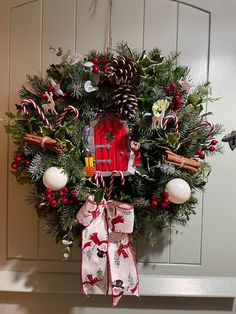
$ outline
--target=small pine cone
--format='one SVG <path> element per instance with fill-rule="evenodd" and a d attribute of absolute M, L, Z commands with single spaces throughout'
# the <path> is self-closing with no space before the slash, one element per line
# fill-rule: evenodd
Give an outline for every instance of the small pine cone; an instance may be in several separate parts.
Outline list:
<path fill-rule="evenodd" d="M 134 78 L 137 73 L 136 65 L 135 65 L 134 61 L 133 61 L 126 56 L 122 56 L 118 58 L 113 58 L 110 64 L 106 66 L 105 72 L 107 75 L 108 80 L 111 84 L 118 85 L 130 83 Z"/>
<path fill-rule="evenodd" d="M 116 115 L 124 119 L 130 119 L 134 118 L 137 112 L 138 108 L 138 101 L 136 95 L 136 91 L 135 87 L 130 85 L 124 84 L 115 89 L 113 93 L 112 102 Z"/>

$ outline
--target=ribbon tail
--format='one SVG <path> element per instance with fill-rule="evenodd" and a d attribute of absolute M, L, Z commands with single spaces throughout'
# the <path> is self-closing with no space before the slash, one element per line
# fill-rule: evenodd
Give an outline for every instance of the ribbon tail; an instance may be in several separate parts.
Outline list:
<path fill-rule="evenodd" d="M 111 284 L 112 296 L 112 300 L 113 306 L 116 306 L 123 295 L 134 295 L 139 296 L 139 286 L 138 275 L 135 256 L 129 240 L 129 236 L 126 234 L 119 234 L 111 232 L 110 235 L 110 240 L 108 250 L 109 267 L 110 267 L 109 271 Z M 123 249 L 121 250 L 119 249 L 122 244 Z"/>
<path fill-rule="evenodd" d="M 108 286 L 107 261 L 108 239 L 107 226 L 105 214 L 104 209 L 104 204 L 98 204 L 94 202 L 89 198 L 77 215 L 77 219 L 79 223 L 86 222 L 83 224 L 85 227 L 82 233 L 82 250 L 81 273 L 81 282 L 83 291 L 87 297 L 92 291 L 94 286 L 96 286 L 105 294 L 107 294 Z M 89 215 L 86 213 L 92 213 Z M 91 219 L 91 216 L 95 218 Z"/>

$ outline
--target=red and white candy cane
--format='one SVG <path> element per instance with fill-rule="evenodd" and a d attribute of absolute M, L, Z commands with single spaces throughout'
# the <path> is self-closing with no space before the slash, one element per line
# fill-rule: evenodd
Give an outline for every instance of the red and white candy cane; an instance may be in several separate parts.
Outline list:
<path fill-rule="evenodd" d="M 95 179 L 95 182 L 98 188 L 100 187 L 100 182 L 102 186 L 105 192 L 106 192 L 106 187 L 104 179 L 100 171 L 96 171 L 94 179 Z"/>
<path fill-rule="evenodd" d="M 179 129 L 178 122 L 178 117 L 174 114 L 170 114 L 166 116 L 163 120 L 163 127 L 162 125 L 163 130 L 166 130 L 167 126 L 167 124 L 170 120 L 174 120 L 174 128 L 177 133 L 178 131 L 178 127 Z"/>
<path fill-rule="evenodd" d="M 114 178 L 117 173 L 121 178 L 121 184 L 124 185 L 125 181 L 124 175 L 122 171 L 116 170 L 114 170 L 111 175 L 110 180 L 110 184 L 109 189 L 107 193 L 107 199 L 109 200 L 111 196 L 113 188 Z"/>
<path fill-rule="evenodd" d="M 206 136 L 206 138 L 211 136 L 214 132 L 215 131 L 215 127 L 214 123 L 213 123 L 209 121 L 203 121 L 195 127 L 191 132 L 190 134 L 194 133 L 204 128 L 204 127 L 208 127 L 210 129 Z"/>
<path fill-rule="evenodd" d="M 39 107 L 33 100 L 29 99 L 23 99 L 20 104 L 20 105 L 22 108 L 25 114 L 28 114 L 28 110 L 26 108 L 27 105 L 30 105 L 34 107 L 34 108 L 40 116 L 45 124 L 49 127 L 52 128 L 52 127 L 49 121 L 45 116 L 43 112 Z"/>
<path fill-rule="evenodd" d="M 71 105 L 68 105 L 68 106 L 64 108 L 64 110 L 59 116 L 56 121 L 55 128 L 59 127 L 60 126 L 62 121 L 65 117 L 68 111 L 73 111 L 74 113 L 74 121 L 76 122 L 78 120 L 79 112 L 77 108 Z"/>

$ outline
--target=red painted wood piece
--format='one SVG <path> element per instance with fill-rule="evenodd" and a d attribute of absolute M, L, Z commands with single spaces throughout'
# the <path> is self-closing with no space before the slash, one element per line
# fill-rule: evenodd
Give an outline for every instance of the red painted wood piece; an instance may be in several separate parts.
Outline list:
<path fill-rule="evenodd" d="M 116 170 L 127 171 L 128 165 L 128 137 L 126 128 L 122 122 L 114 119 L 105 119 L 99 121 L 96 125 L 94 129 L 95 158 L 96 162 L 96 171 L 111 171 Z"/>

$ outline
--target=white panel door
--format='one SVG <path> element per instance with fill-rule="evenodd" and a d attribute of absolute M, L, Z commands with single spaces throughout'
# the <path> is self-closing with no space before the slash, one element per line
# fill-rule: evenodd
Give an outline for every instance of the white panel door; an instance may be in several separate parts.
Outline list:
<path fill-rule="evenodd" d="M 161 48 L 164 54 L 177 50 L 182 52 L 179 62 L 192 66 L 191 75 L 196 83 L 210 79 L 213 83 L 214 93 L 218 96 L 225 96 L 215 105 L 209 105 L 210 109 L 215 112 L 215 119 L 225 124 L 227 132 L 235 128 L 235 120 L 236 108 L 234 104 L 234 79 L 236 71 L 236 43 L 233 32 L 236 26 L 234 15 L 236 5 L 233 0 L 228 1 L 221 7 L 222 2 L 213 0 L 190 0 L 186 1 L 160 0 L 113 0 L 111 19 L 113 48 L 117 40 L 127 40 L 134 48 L 141 49 Z M 2 57 L 0 61 L 0 113 L 14 108 L 14 104 L 18 101 L 17 91 L 25 81 L 25 74 L 43 73 L 49 63 L 56 62 L 56 57 L 47 49 L 50 45 L 83 53 L 93 48 L 100 50 L 106 48 L 108 44 L 109 7 L 110 1 L 98 0 L 95 12 L 89 11 L 92 0 L 36 0 L 32 1 L 20 0 L 0 0 L 1 8 L 1 49 Z M 226 145 L 224 156 L 213 159 L 213 171 L 205 195 L 199 194 L 199 203 L 196 216 L 191 218 L 190 224 L 177 235 L 166 232 L 159 236 L 157 246 L 152 249 L 146 248 L 144 243 L 138 243 L 138 252 L 140 273 L 167 276 L 227 276 L 236 277 L 236 253 L 232 249 L 236 235 L 235 227 L 236 213 L 233 202 L 234 190 L 234 173 L 235 152 L 231 152 Z M 60 274 L 60 272 L 73 273 L 79 278 L 79 250 L 74 251 L 71 262 L 62 262 L 62 252 L 60 247 L 53 242 L 52 238 L 44 233 L 42 223 L 38 221 L 34 209 L 26 204 L 25 198 L 29 191 L 29 187 L 19 187 L 12 176 L 7 170 L 14 147 L 8 141 L 1 126 L 0 179 L 0 190 L 2 196 L 0 230 L 0 253 L 2 264 L 8 269 L 26 271 L 30 269 L 43 272 Z M 47 281 L 45 281 L 45 290 L 47 290 Z"/>

